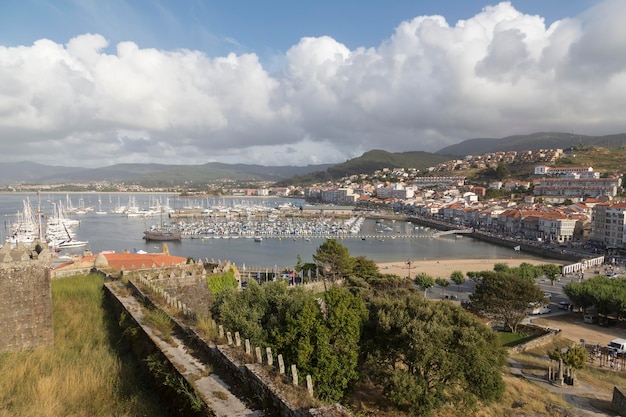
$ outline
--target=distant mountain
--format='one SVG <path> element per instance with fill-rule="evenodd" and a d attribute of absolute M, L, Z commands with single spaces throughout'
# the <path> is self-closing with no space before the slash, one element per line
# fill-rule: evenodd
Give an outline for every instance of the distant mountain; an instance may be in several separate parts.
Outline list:
<path fill-rule="evenodd" d="M 347 176 L 361 174 L 371 174 L 378 170 L 385 168 L 416 168 L 420 170 L 424 170 L 441 162 L 451 159 L 451 156 L 435 154 L 421 151 L 415 151 L 399 153 L 392 153 L 382 150 L 373 150 L 365 153 L 359 157 L 351 159 L 343 163 L 332 166 L 323 171 L 312 172 L 310 174 L 287 179 L 279 182 L 279 185 L 296 184 L 305 184 L 339 179 Z"/>
<path fill-rule="evenodd" d="M 6 185 L 23 183 L 42 184 L 49 184 L 106 181 L 117 182 L 135 183 L 145 186 L 170 186 L 183 184 L 204 183 L 217 180 L 250 181 L 276 181 L 298 175 L 304 175 L 314 171 L 325 170 L 333 165 L 328 164 L 312 165 L 303 167 L 293 166 L 270 166 L 235 164 L 226 164 L 213 162 L 202 165 L 129 164 L 118 164 L 110 166 L 90 169 L 74 167 L 63 167 L 43 165 L 31 162 L 24 162 L 14 163 L 0 162 L 0 184 Z"/>
<path fill-rule="evenodd" d="M 469 139 L 454 145 L 449 146 L 436 152 L 436 154 L 457 156 L 476 155 L 500 151 L 516 151 L 559 148 L 565 149 L 578 144 L 582 144 L 612 148 L 626 146 L 626 133 L 601 136 L 591 136 L 568 133 L 554 132 L 542 132 L 525 135 L 518 135 L 499 138 L 483 138 Z"/>
<path fill-rule="evenodd" d="M 27 161 L 21 162 L 0 162 L 0 184 L 31 183 L 42 182 L 42 178 L 49 176 L 56 176 L 60 177 L 73 175 L 85 168 L 53 166 L 45 165 Z"/>

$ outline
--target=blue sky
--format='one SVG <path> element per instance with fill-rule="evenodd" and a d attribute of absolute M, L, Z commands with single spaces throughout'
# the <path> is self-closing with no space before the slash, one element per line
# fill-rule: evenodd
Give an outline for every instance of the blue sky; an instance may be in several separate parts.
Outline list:
<path fill-rule="evenodd" d="M 626 132 L 622 111 L 626 104 L 626 3 L 622 0 L 522 0 L 509 2 L 462 0 L 315 1 L 87 0 L 0 0 L 0 151 L 6 160 L 32 160 L 47 164 L 98 166 L 121 162 L 202 163 L 210 161 L 272 165 L 340 162 L 376 148 L 396 152 L 418 150 L 434 151 L 472 137 L 496 137 L 540 131 L 574 131 L 589 135 Z"/>
<path fill-rule="evenodd" d="M 37 39 L 47 38 L 63 44 L 76 35 L 86 33 L 100 33 L 113 44 L 130 40 L 144 48 L 173 49 L 183 48 L 200 50 L 213 57 L 230 53 L 257 53 L 266 63 L 275 55 L 281 55 L 303 37 L 328 35 L 352 49 L 359 47 L 377 47 L 393 33 L 393 29 L 402 21 L 421 15 L 443 15 L 450 25 L 474 16 L 490 3 L 483 0 L 440 0 L 436 1 L 414 0 L 322 0 L 316 1 L 256 0 L 164 0 L 160 1 L 148 0 L 1 0 L 2 5 L 0 38 L 4 45 L 30 45 Z M 593 4 L 594 0 L 569 0 L 565 1 L 523 0 L 512 3 L 522 13 L 541 15 L 548 25 L 562 18 L 575 16 Z"/>

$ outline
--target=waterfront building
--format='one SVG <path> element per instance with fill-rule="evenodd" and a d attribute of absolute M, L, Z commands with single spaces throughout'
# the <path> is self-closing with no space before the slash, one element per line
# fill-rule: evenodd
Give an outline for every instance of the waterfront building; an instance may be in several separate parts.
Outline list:
<path fill-rule="evenodd" d="M 605 196 L 612 198 L 617 195 L 621 187 L 621 178 L 617 177 L 609 178 L 561 178 L 547 177 L 534 180 L 534 195 L 542 197 L 545 202 L 554 203 L 561 203 L 568 199 L 574 202 L 579 202 L 590 197 L 595 198 Z"/>
<path fill-rule="evenodd" d="M 597 204 L 593 207 L 592 216 L 592 230 L 590 236 L 590 240 L 601 242 L 608 248 L 626 248 L 626 239 L 625 230 L 626 216 L 624 215 L 626 211 L 626 202 L 617 202 L 613 203 Z"/>

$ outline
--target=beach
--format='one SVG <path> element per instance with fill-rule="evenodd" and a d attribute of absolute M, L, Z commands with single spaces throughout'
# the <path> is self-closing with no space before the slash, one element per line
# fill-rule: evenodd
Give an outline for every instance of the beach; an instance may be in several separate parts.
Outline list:
<path fill-rule="evenodd" d="M 542 258 L 499 258 L 497 259 L 445 259 L 419 260 L 411 261 L 410 267 L 410 276 L 413 277 L 418 274 L 424 274 L 429 275 L 435 278 L 450 278 L 452 271 L 462 271 L 465 276 L 468 271 L 476 271 L 493 270 L 494 265 L 498 263 L 504 263 L 511 267 L 516 267 L 523 263 L 529 263 L 535 265 L 551 263 L 562 265 L 567 263 L 559 260 L 550 260 Z M 409 274 L 409 270 L 407 262 L 383 262 L 377 264 L 381 273 L 395 274 L 401 277 L 407 277 Z"/>

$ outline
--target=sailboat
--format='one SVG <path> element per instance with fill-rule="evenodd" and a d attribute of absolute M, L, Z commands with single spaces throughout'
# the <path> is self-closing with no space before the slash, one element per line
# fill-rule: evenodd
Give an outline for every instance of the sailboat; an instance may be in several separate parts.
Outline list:
<path fill-rule="evenodd" d="M 163 224 L 163 209 L 161 209 L 160 214 L 160 219 L 159 226 L 153 226 L 148 230 L 144 231 L 144 239 L 147 241 L 177 241 L 181 240 L 182 236 L 181 231 L 171 227 L 165 228 Z"/>
<path fill-rule="evenodd" d="M 107 212 L 102 210 L 102 203 L 100 195 L 98 198 L 98 211 L 97 209 L 96 214 L 101 215 L 107 214 Z"/>

